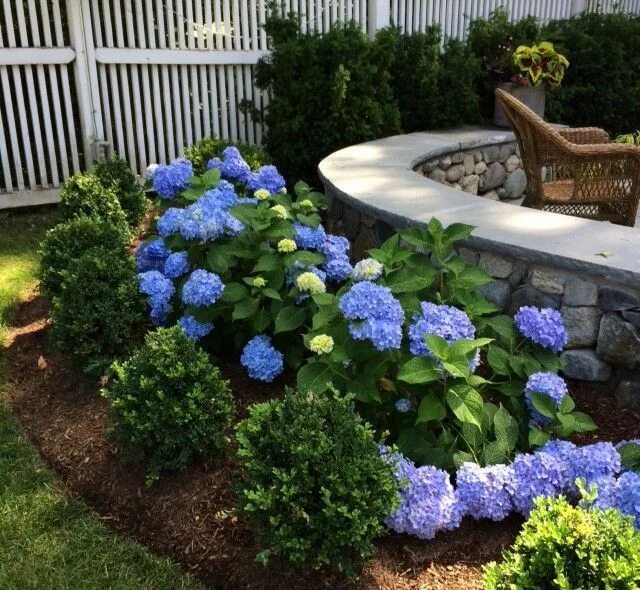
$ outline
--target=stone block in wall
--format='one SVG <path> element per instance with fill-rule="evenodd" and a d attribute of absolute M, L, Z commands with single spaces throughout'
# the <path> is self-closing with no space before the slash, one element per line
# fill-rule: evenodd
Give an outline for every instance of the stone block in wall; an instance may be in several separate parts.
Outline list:
<path fill-rule="evenodd" d="M 559 309 L 561 304 L 561 296 L 542 292 L 528 284 L 515 290 L 512 295 L 511 299 L 511 303 L 509 307 L 509 313 L 513 315 L 523 306 L 548 307 L 555 309 Z"/>
<path fill-rule="evenodd" d="M 477 163 L 483 160 L 483 156 L 481 151 L 480 150 L 476 150 L 470 153 L 474 156 L 474 161 Z"/>
<path fill-rule="evenodd" d="M 511 274 L 508 278 L 508 281 L 512 288 L 518 287 L 523 281 L 525 277 L 527 272 L 527 268 L 526 264 L 522 262 L 516 261 L 514 264 L 514 268 Z"/>
<path fill-rule="evenodd" d="M 352 255 L 355 260 L 359 260 L 367 257 L 367 250 L 374 248 L 378 245 L 374 230 L 363 225 L 362 225 L 360 230 L 352 245 Z"/>
<path fill-rule="evenodd" d="M 498 161 L 500 158 L 500 146 L 496 145 L 491 145 L 481 149 L 483 160 L 488 164 Z"/>
<path fill-rule="evenodd" d="M 462 163 L 466 154 L 463 152 L 456 152 L 458 153 L 454 153 L 451 157 L 452 163 L 455 164 Z"/>
<path fill-rule="evenodd" d="M 599 288 L 598 299 L 598 305 L 602 311 L 620 311 L 633 309 L 640 306 L 640 294 L 622 287 L 603 286 Z"/>
<path fill-rule="evenodd" d="M 509 156 L 504 163 L 505 168 L 507 172 L 512 172 L 519 168 L 520 164 L 520 160 L 515 154 L 510 156 Z"/>
<path fill-rule="evenodd" d="M 465 169 L 463 164 L 458 163 L 450 166 L 446 171 L 445 179 L 449 182 L 454 183 L 459 181 L 464 175 Z"/>
<path fill-rule="evenodd" d="M 628 322 L 637 327 L 640 327 L 640 307 L 632 310 L 625 310 L 621 312 L 622 317 Z"/>
<path fill-rule="evenodd" d="M 477 265 L 479 256 L 479 253 L 467 248 L 463 247 L 458 247 L 458 254 L 463 261 L 469 264 Z"/>
<path fill-rule="evenodd" d="M 500 201 L 500 198 L 496 190 L 492 190 L 480 195 L 482 197 L 491 200 L 496 201 Z"/>
<path fill-rule="evenodd" d="M 534 269 L 530 272 L 529 279 L 532 286 L 545 293 L 556 294 L 563 294 L 567 278 L 565 274 L 550 270 L 540 269 Z"/>
<path fill-rule="evenodd" d="M 443 169 L 439 168 L 435 168 L 428 176 L 428 178 L 435 181 L 439 183 L 444 183 L 446 179 L 446 173 Z"/>
<path fill-rule="evenodd" d="M 479 189 L 482 193 L 500 187 L 504 184 L 506 177 L 506 172 L 503 165 L 498 162 L 493 162 L 488 164 L 487 169 L 481 177 Z"/>
<path fill-rule="evenodd" d="M 342 219 L 342 228 L 345 235 L 348 239 L 352 241 L 356 239 L 359 233 L 360 221 L 360 213 L 352 207 L 345 205 L 344 207 Z"/>
<path fill-rule="evenodd" d="M 477 175 L 471 174 L 471 175 L 463 177 L 460 181 L 461 190 L 468 193 L 476 195 L 478 194 L 478 190 L 480 177 Z"/>
<path fill-rule="evenodd" d="M 478 290 L 487 300 L 498 307 L 500 311 L 504 311 L 509 305 L 511 297 L 511 288 L 508 282 L 503 280 L 494 280 L 487 284 L 480 286 Z"/>
<path fill-rule="evenodd" d="M 486 163 L 484 161 L 480 161 L 474 165 L 473 172 L 474 173 L 478 175 L 482 174 L 486 171 L 487 167 Z"/>
<path fill-rule="evenodd" d="M 438 161 L 430 161 L 423 163 L 421 168 L 422 172 L 425 176 L 429 175 L 432 171 L 436 169 L 438 165 Z"/>
<path fill-rule="evenodd" d="M 500 146 L 500 160 L 503 162 L 507 160 L 515 151 L 515 144 L 511 143 L 507 143 L 509 144 L 504 144 Z"/>
<path fill-rule="evenodd" d="M 596 350 L 599 356 L 615 365 L 620 365 L 632 369 L 640 365 L 640 329 L 625 320 L 615 311 L 603 314 L 600 324 Z"/>
<path fill-rule="evenodd" d="M 463 163 L 465 171 L 465 175 L 470 175 L 474 173 L 475 166 L 475 162 L 474 158 L 472 154 L 465 154 L 464 158 L 462 163 Z"/>
<path fill-rule="evenodd" d="M 598 300 L 598 287 L 594 284 L 580 279 L 580 278 L 571 275 L 567 280 L 565 286 L 563 304 L 569 306 L 593 306 L 597 304 Z"/>
<path fill-rule="evenodd" d="M 576 307 L 562 306 L 561 312 L 568 335 L 568 342 L 566 346 L 569 349 L 590 347 L 596 344 L 598 335 L 601 313 L 596 307 Z"/>
<path fill-rule="evenodd" d="M 566 350 L 561 353 L 560 357 L 566 364 L 562 372 L 567 378 L 593 382 L 606 382 L 611 376 L 611 368 L 609 364 L 600 359 L 594 351 L 590 349 L 575 349 L 573 350 Z"/>
<path fill-rule="evenodd" d="M 624 407 L 636 412 L 640 412 L 640 381 L 622 381 L 618 386 L 615 393 L 615 399 L 620 406 Z"/>
<path fill-rule="evenodd" d="M 504 183 L 504 187 L 505 193 L 504 198 L 510 200 L 520 198 L 524 194 L 527 184 L 526 174 L 523 169 L 519 168 L 508 174 Z"/>
<path fill-rule="evenodd" d="M 501 257 L 489 252 L 481 252 L 479 262 L 479 267 L 487 272 L 492 278 L 504 279 L 508 278 L 514 269 L 513 263 Z"/>
<path fill-rule="evenodd" d="M 438 165 L 441 169 L 445 170 L 450 167 L 452 163 L 452 159 L 450 155 L 447 155 L 442 158 L 439 161 Z"/>

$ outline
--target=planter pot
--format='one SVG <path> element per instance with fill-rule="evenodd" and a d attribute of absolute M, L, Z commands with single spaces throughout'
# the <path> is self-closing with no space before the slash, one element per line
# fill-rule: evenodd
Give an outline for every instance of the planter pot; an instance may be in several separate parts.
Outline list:
<path fill-rule="evenodd" d="M 544 86 L 540 86 L 535 88 L 527 87 L 515 86 L 511 84 L 501 85 L 500 88 L 505 90 L 515 97 L 541 117 L 544 118 L 546 94 L 546 90 Z M 500 105 L 496 102 L 495 103 L 493 122 L 495 126 L 508 128 L 510 125 Z"/>

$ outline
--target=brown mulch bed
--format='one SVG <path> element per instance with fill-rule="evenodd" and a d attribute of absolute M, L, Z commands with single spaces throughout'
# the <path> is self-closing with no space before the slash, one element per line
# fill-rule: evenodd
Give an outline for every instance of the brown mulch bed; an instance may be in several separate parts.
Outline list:
<path fill-rule="evenodd" d="M 272 561 L 266 568 L 255 563 L 254 557 L 259 549 L 245 523 L 233 514 L 234 497 L 232 483 L 238 467 L 232 459 L 216 467 L 200 461 L 182 472 L 166 474 L 151 488 L 145 487 L 143 466 L 121 462 L 118 448 L 108 440 L 107 408 L 96 387 L 65 367 L 62 362 L 48 351 L 46 344 L 48 304 L 43 298 L 35 297 L 17 309 L 6 354 L 9 362 L 11 384 L 9 401 L 15 415 L 49 467 L 56 471 L 73 494 L 83 499 L 108 526 L 119 533 L 133 537 L 156 553 L 173 558 L 209 586 L 218 589 L 257 589 L 338 588 L 347 586 L 343 579 L 327 571 L 306 572 Z M 522 521 L 514 517 L 500 523 L 467 521 L 457 531 L 441 534 L 433 541 L 427 542 L 394 534 L 378 542 L 377 555 L 364 565 L 357 587 L 371 589 L 462 590 L 481 589 L 482 565 L 500 557 L 501 550 L 512 543 Z M 637 415 L 615 407 L 610 393 L 594 386 L 572 385 L 572 392 L 578 408 L 591 414 L 601 428 L 597 434 L 582 438 L 581 442 L 640 437 L 640 421 Z M 280 394 L 288 378 L 270 385 L 261 385 L 247 379 L 237 365 L 223 364 L 220 368 L 231 381 L 240 416 L 244 415 L 248 405 Z"/>

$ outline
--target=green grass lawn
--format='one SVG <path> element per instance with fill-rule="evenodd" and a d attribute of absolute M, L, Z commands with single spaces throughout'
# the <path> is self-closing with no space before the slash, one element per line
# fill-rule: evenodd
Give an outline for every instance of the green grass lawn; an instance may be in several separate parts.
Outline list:
<path fill-rule="evenodd" d="M 79 502 L 70 498 L 52 473 L 47 470 L 12 418 L 2 398 L 7 387 L 5 367 L 0 367 L 0 588 L 15 590 L 92 590 L 137 590 L 141 589 L 158 590 L 202 589 L 200 585 L 169 561 L 154 556 L 140 545 L 112 534 Z M 51 211 L 0 216 L 0 339 L 4 339 L 11 310 L 34 285 L 37 262 L 37 244 L 54 216 Z"/>

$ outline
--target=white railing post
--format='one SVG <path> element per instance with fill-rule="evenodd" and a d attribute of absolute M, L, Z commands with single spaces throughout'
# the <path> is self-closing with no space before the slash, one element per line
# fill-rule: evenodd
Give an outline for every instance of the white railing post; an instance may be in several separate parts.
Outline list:
<path fill-rule="evenodd" d="M 571 0 L 571 13 L 570 11 L 571 16 L 575 16 L 581 14 L 586 11 L 588 2 L 588 0 Z"/>
<path fill-rule="evenodd" d="M 77 93 L 81 132 L 84 150 L 85 167 L 89 167 L 99 154 L 101 147 L 104 142 L 104 136 L 95 53 L 88 2 L 84 0 L 66 0 L 69 31 L 71 45 L 76 52 L 75 67 L 75 81 Z"/>
<path fill-rule="evenodd" d="M 368 33 L 371 38 L 373 38 L 379 30 L 384 28 L 390 25 L 390 0 L 368 0 Z"/>

